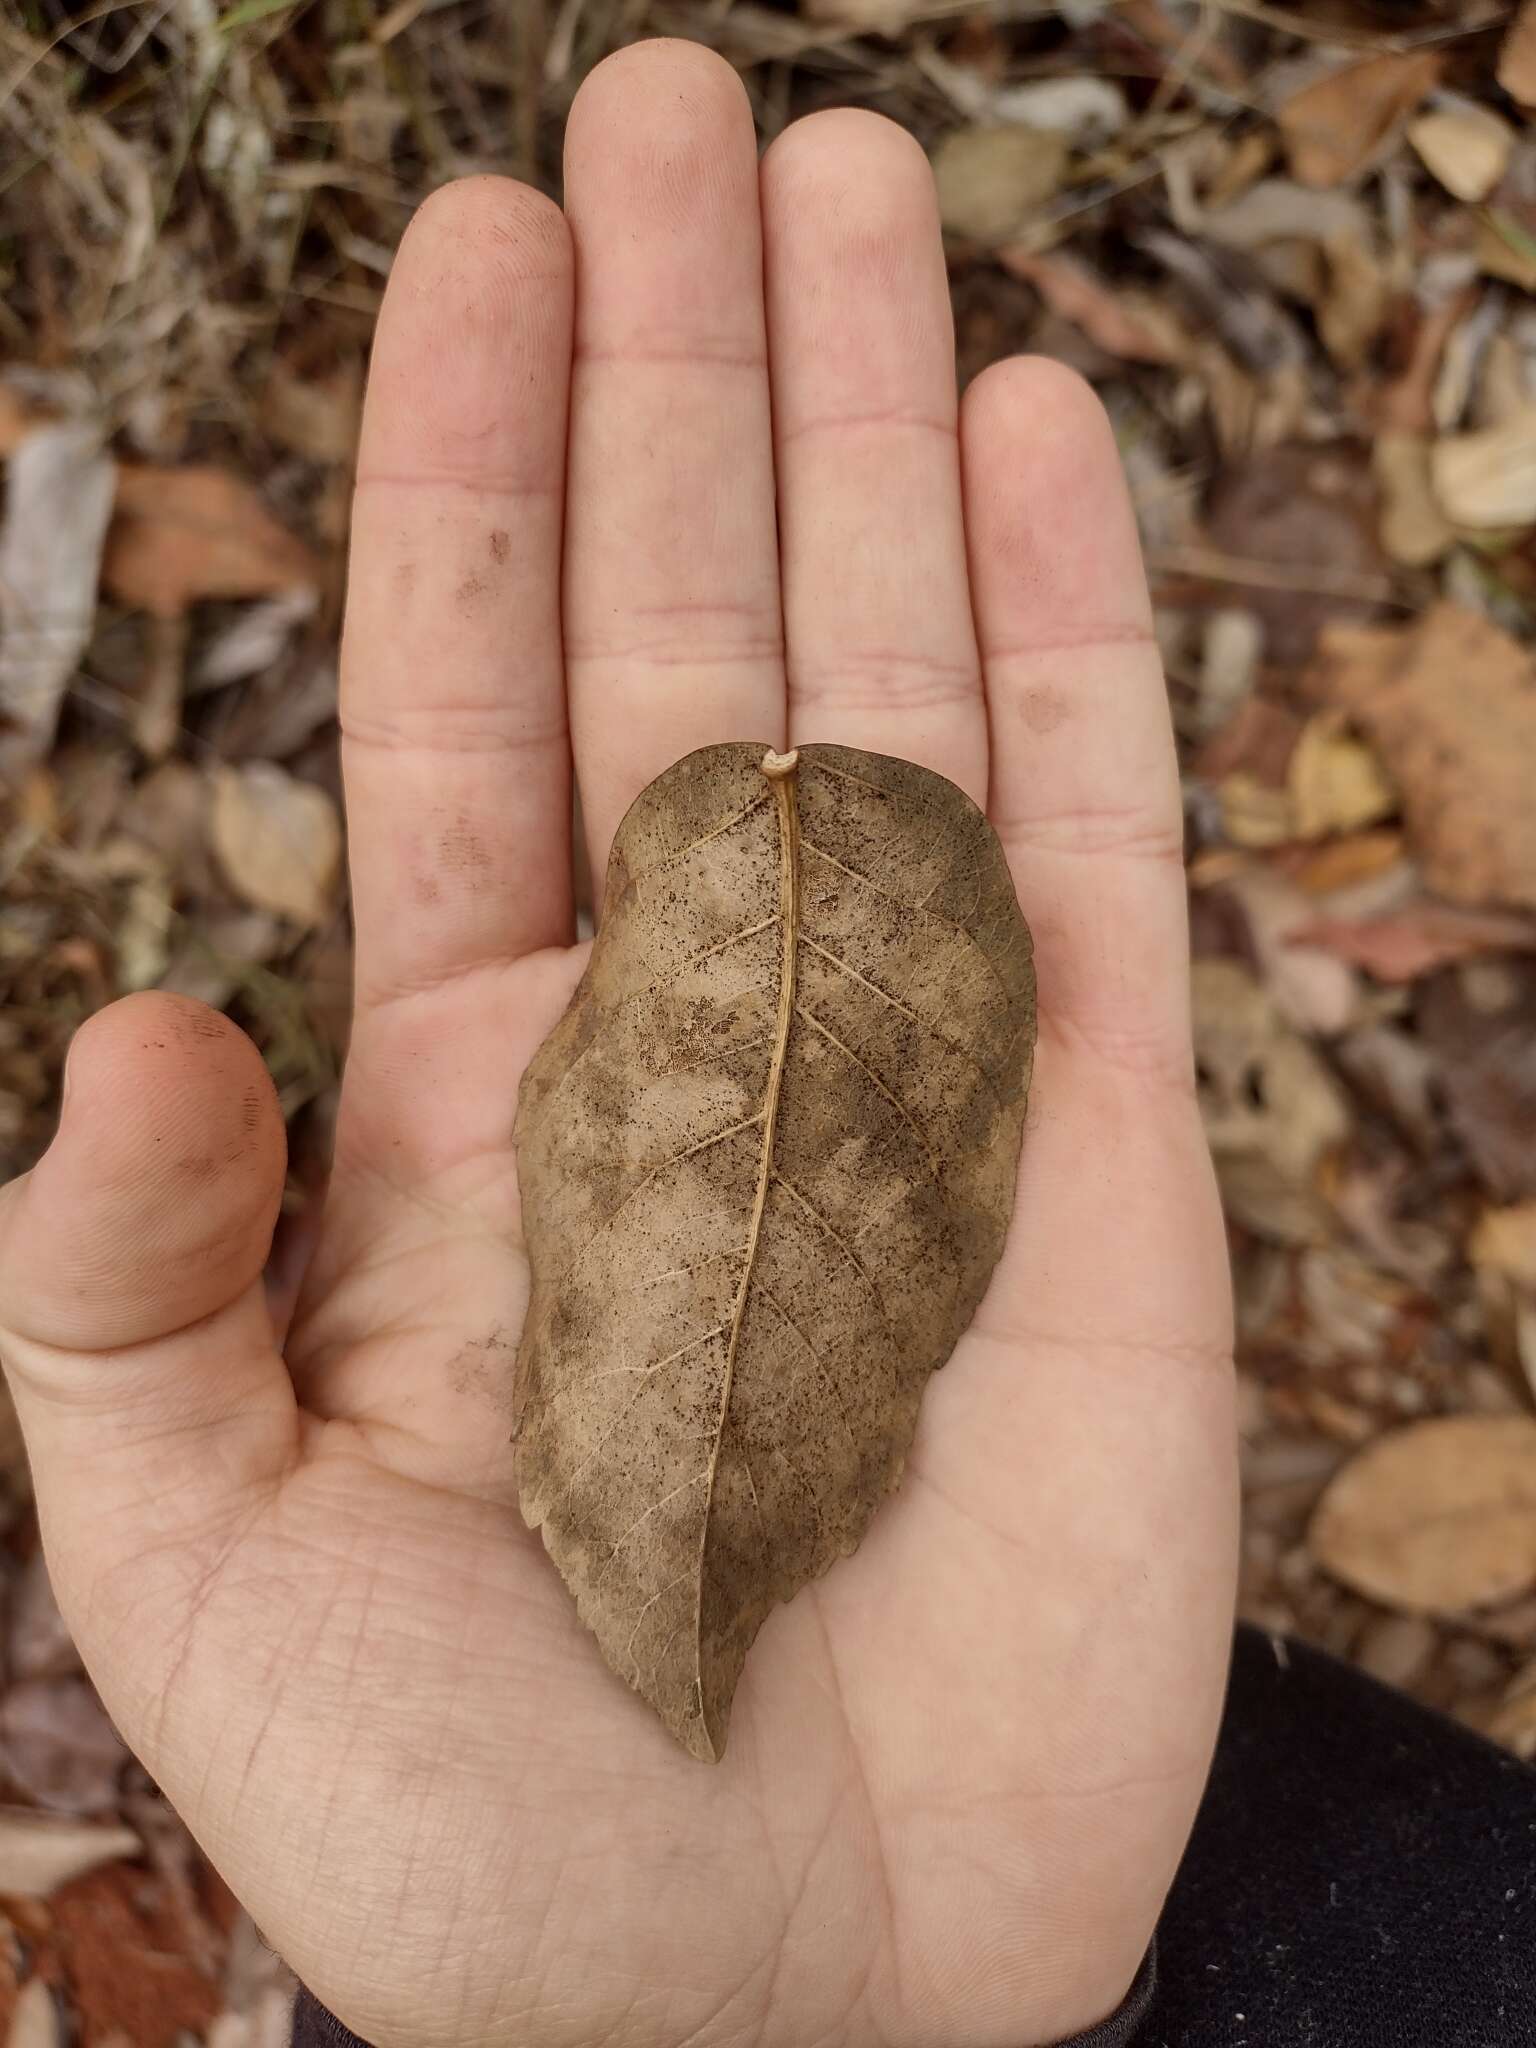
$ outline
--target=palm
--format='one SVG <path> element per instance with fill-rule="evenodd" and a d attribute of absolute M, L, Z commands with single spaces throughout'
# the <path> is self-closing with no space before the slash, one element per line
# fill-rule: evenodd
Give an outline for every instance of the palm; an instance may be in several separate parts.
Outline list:
<path fill-rule="evenodd" d="M 193 1310 L 161 1353 L 227 1348 L 216 1455 L 155 1487 L 104 1437 L 90 1516 L 39 1485 L 59 1585 L 109 1704 L 278 1947 L 352 2025 L 378 2041 L 693 2042 L 1017 2042 L 1071 2031 L 1115 2003 L 1147 1940 L 1207 1766 L 1230 1608 L 1230 1452 L 1222 1243 L 1188 1077 L 1176 786 L 1135 551 L 1106 432 L 1077 386 L 1023 365 L 972 392 L 957 465 L 943 285 L 922 161 L 881 124 L 830 117 L 782 143 L 764 168 L 771 445 L 750 132 L 734 81 L 699 52 L 657 45 L 605 66 L 573 112 L 567 189 L 581 260 L 571 387 L 569 250 L 552 214 L 506 187 L 451 194 L 406 245 L 379 343 L 361 468 L 344 691 L 359 960 L 357 1015 L 325 1223 L 279 1372 L 259 1331 L 259 1288 Z M 838 739 L 925 760 L 990 802 L 1037 937 L 1043 1028 L 1013 1232 L 983 1310 L 927 1396 L 905 1483 L 855 1555 L 770 1618 L 746 1669 L 722 1766 L 693 1764 L 604 1667 L 513 1501 L 507 1395 L 526 1291 L 510 1125 L 518 1077 L 580 972 L 569 937 L 565 698 L 596 873 L 629 797 L 677 753 L 718 738 Z M 9 1347 L 35 1458 L 58 1428 L 38 1312 Z"/>

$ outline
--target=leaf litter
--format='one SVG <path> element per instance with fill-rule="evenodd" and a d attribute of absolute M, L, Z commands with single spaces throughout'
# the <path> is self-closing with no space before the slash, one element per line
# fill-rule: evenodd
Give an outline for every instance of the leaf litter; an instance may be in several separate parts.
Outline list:
<path fill-rule="evenodd" d="M 660 30 L 712 44 L 740 69 L 764 137 L 817 106 L 860 101 L 900 120 L 945 167 L 948 255 L 962 377 L 1016 350 L 1047 352 L 1091 377 L 1115 422 L 1146 545 L 1183 766 L 1206 1107 L 1229 1210 L 1244 1438 L 1243 1612 L 1268 1627 L 1296 1629 L 1528 1754 L 1536 1754 L 1536 1597 L 1419 1607 L 1396 1580 L 1362 1587 L 1313 1519 L 1334 1476 L 1426 1423 L 1531 1415 L 1536 1319 L 1520 1248 L 1536 1186 L 1536 962 L 1531 957 L 1530 654 L 1536 642 L 1536 519 L 1528 456 L 1536 377 L 1536 1 L 1419 0 L 1392 15 L 1344 0 L 1322 17 L 1167 0 L 1020 10 L 821 0 L 771 10 L 679 0 L 527 10 L 512 57 L 495 20 L 461 0 L 423 10 L 112 10 L 79 20 L 50 1 L 0 28 L 11 155 L 0 195 L 0 701 L 0 1176 L 24 1170 L 47 1141 L 70 1032 L 127 987 L 184 988 L 228 1009 L 264 1049 L 289 1112 L 295 1156 L 323 1159 L 333 1115 L 349 934 L 335 844 L 335 636 L 360 380 L 388 257 L 415 202 L 461 171 L 512 172 L 556 189 L 558 130 L 577 83 L 622 34 Z M 166 1861 L 134 1860 L 138 1829 L 46 1815 L 10 1781 L 0 1822 L 0 1905 L 84 2048 L 274 2039 L 285 1991 L 235 1966 L 244 1938 L 188 1844 L 174 1913 Z M 14 1417 L 0 1401 L 0 1572 L 12 1648 L 1 1688 L 82 1682 L 37 1596 L 33 1507 Z M 1447 1437 L 1470 1546 L 1516 1579 L 1522 1536 L 1487 1507 L 1491 1451 L 1476 1434 Z M 230 863 L 214 839 L 215 789 L 251 774 L 303 820 Z M 1419 1450 L 1368 1470 L 1369 1526 L 1410 1550 L 1426 1484 Z M 74 1881 L 4 1880 L 6 1845 L 42 1828 L 86 1860 Z M 176 512 L 225 491 L 246 570 Z M 147 2001 L 147 1952 L 187 1960 L 174 1998 Z M 111 520 L 118 472 L 130 474 L 131 522 Z M 18 1984 L 0 1967 L 0 2025 L 10 2026 Z"/>

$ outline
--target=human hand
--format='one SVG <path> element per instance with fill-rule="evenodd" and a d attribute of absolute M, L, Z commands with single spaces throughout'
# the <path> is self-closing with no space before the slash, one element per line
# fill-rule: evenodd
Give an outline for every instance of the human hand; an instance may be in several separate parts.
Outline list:
<path fill-rule="evenodd" d="M 956 403 L 946 284 L 928 169 L 913 142 L 875 116 L 832 112 L 793 126 L 758 165 L 745 95 L 727 67 L 694 46 L 652 43 L 610 59 L 584 86 L 569 121 L 566 216 L 513 183 L 473 180 L 431 200 L 405 238 L 380 325 L 360 465 L 342 695 L 358 957 L 355 1024 L 321 1236 L 282 1352 L 260 1279 L 284 1176 L 281 1119 L 255 1048 L 213 1013 L 168 996 L 131 997 L 82 1029 L 54 1148 L 0 1199 L 0 1323 L 60 1602 L 115 1719 L 272 1941 L 342 2019 L 377 2044 L 1022 2047 L 1086 2027 L 1119 2002 L 1144 1950 L 1204 1784 L 1227 1656 L 1235 1549 L 1225 1244 L 1192 1092 L 1178 786 L 1146 592 L 1111 432 L 1087 389 L 1045 362 L 1000 364 Z M 1011 1239 L 976 1322 L 927 1393 L 905 1480 L 856 1553 L 770 1618 L 745 1669 L 721 1766 L 691 1762 L 608 1670 L 514 1504 L 507 1375 L 528 1289 L 510 1133 L 519 1072 L 563 1008 L 585 956 L 572 942 L 569 769 L 575 759 L 594 874 L 626 804 L 663 765 L 702 743 L 839 740 L 931 765 L 989 806 L 1036 938 L 1041 1036 Z"/>

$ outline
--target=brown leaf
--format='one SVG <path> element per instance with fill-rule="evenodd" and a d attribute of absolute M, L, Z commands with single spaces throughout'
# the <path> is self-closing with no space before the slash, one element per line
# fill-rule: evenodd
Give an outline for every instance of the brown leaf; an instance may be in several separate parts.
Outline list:
<path fill-rule="evenodd" d="M 211 467 L 168 468 L 124 463 L 119 469 L 115 511 L 102 566 L 103 587 L 121 604 L 165 618 L 178 618 L 191 604 L 205 599 L 257 597 L 320 583 L 322 568 L 308 547 L 274 519 L 257 493 L 237 477 Z"/>
<path fill-rule="evenodd" d="M 76 1815 L 105 1814 L 116 1807 L 119 1780 L 128 1755 L 92 1688 L 81 1678 L 27 1680 L 11 1686 L 0 1701 L 0 1760 L 9 1779 L 39 1804 Z"/>
<path fill-rule="evenodd" d="M 1405 1612 L 1456 1614 L 1508 1600 L 1536 1585 L 1536 1418 L 1506 1415 L 1446 1417 L 1411 1425 L 1376 1441 L 1353 1459 L 1331 1482 L 1311 1522 L 1308 1545 L 1323 1567 L 1361 1593 Z"/>
<path fill-rule="evenodd" d="M 995 835 L 971 802 L 939 775 L 898 760 L 819 744 L 785 757 L 730 743 L 679 761 L 636 800 L 615 839 L 600 930 L 581 986 L 524 1080 L 516 1136 L 534 1285 L 518 1362 L 519 1494 L 607 1658 L 695 1757 L 718 1758 L 745 1652 L 769 1611 L 854 1548 L 900 1474 L 925 1383 L 969 1322 L 1001 1248 L 1011 1206 L 1035 1026 L 1030 942 Z"/>
<path fill-rule="evenodd" d="M 1526 107 L 1536 107 L 1536 0 L 1525 0 L 1505 36 L 1497 62 L 1497 82 L 1514 100 Z"/>
<path fill-rule="evenodd" d="M 1384 631 L 1329 630 L 1312 678 L 1321 693 L 1350 712 L 1373 740 L 1400 791 L 1411 844 L 1433 889 L 1460 904 L 1500 901 L 1536 907 L 1536 805 L 1531 802 L 1531 762 L 1536 759 L 1536 687 L 1529 655 L 1515 640 L 1481 615 L 1441 602 L 1410 628 Z"/>
<path fill-rule="evenodd" d="M 1383 982 L 1408 982 L 1460 960 L 1501 952 L 1536 951 L 1536 922 L 1511 915 L 1476 911 L 1426 900 L 1386 916 L 1355 919 L 1322 917 L 1296 927 L 1292 935 L 1297 942 L 1321 947 L 1359 966 Z"/>
<path fill-rule="evenodd" d="M 953 131 L 941 140 L 932 158 L 942 224 L 951 232 L 981 243 L 998 243 L 1020 233 L 1031 215 L 1058 190 L 1068 162 L 1068 145 L 1063 137 L 1011 124 L 975 125 Z"/>
<path fill-rule="evenodd" d="M 1074 325 L 1099 348 L 1121 360 L 1168 365 L 1183 362 L 1189 353 L 1189 339 L 1175 315 L 1149 295 L 1112 287 L 1079 259 L 1064 253 L 1033 253 L 1026 247 L 1006 247 L 997 253 L 1002 267 L 1034 286 L 1052 312 Z"/>
<path fill-rule="evenodd" d="M 1367 169 L 1398 123 L 1413 112 L 1437 82 L 1444 60 L 1432 51 L 1378 54 L 1325 75 L 1284 102 L 1276 115 L 1292 175 L 1303 185 L 1322 189 L 1344 183 Z"/>
<path fill-rule="evenodd" d="M 1473 962 L 1428 980 L 1417 993 L 1416 1021 L 1421 1039 L 1437 1058 L 1450 1123 L 1469 1151 L 1482 1182 L 1495 1196 L 1509 1201 L 1536 1195 L 1536 1036 L 1529 1021 L 1536 1012 L 1536 962 L 1503 960 Z"/>
<path fill-rule="evenodd" d="M 143 1852 L 140 1840 L 131 1828 L 60 1819 L 20 1808 L 0 1808 L 0 1896 L 39 1899 L 106 1863 L 135 1858 Z"/>
<path fill-rule="evenodd" d="M 1260 1235 L 1281 1243 L 1304 1243 L 1327 1235 L 1330 1214 L 1318 1188 L 1319 1167 L 1350 1128 L 1342 1091 L 1305 1040 L 1287 1024 L 1268 995 L 1241 964 L 1224 958 L 1196 961 L 1193 973 L 1194 1025 L 1201 1110 L 1229 1213 Z"/>
<path fill-rule="evenodd" d="M 319 925 L 331 914 L 343 839 L 335 805 L 326 792 L 268 762 L 250 762 L 239 768 L 221 766 L 216 773 L 210 830 L 213 849 L 230 882 L 248 904 L 287 916 L 305 925 Z"/>

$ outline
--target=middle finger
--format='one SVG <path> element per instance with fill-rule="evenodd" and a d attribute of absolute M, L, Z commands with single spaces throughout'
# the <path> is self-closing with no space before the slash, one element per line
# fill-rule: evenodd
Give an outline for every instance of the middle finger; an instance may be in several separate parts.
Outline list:
<path fill-rule="evenodd" d="M 566 207 L 576 243 L 577 282 L 567 510 L 565 621 L 573 751 L 595 878 L 602 875 L 615 826 L 639 789 L 681 754 L 716 740 L 753 739 L 783 745 L 785 709 L 755 135 L 745 92 L 727 64 L 697 45 L 660 41 L 630 47 L 600 65 L 577 94 L 566 133 Z"/>

